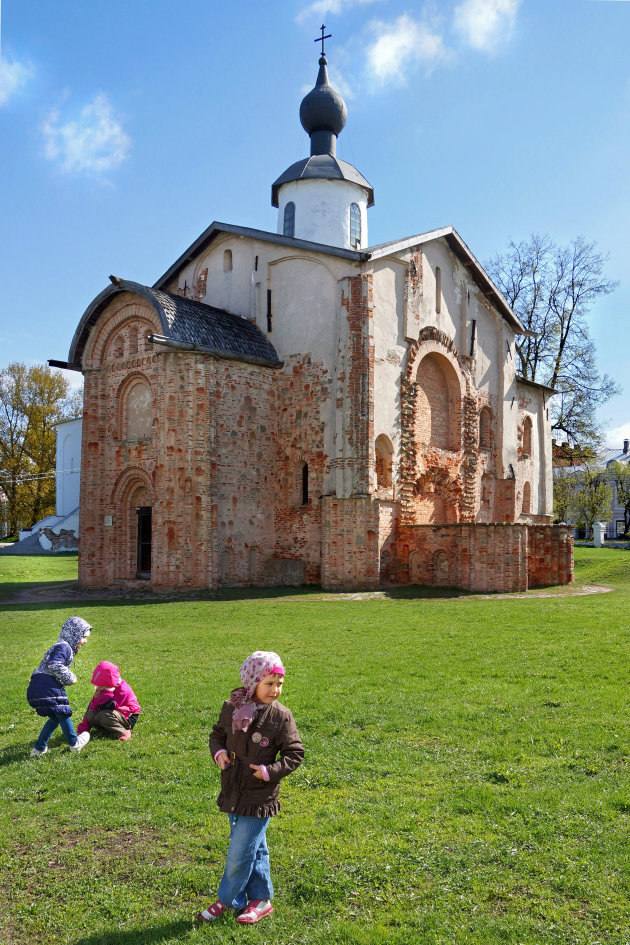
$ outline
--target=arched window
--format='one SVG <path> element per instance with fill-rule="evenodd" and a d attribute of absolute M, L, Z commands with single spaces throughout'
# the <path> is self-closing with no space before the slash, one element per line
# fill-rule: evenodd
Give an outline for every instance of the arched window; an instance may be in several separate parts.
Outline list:
<path fill-rule="evenodd" d="M 522 514 L 530 514 L 531 510 L 531 487 L 529 482 L 525 482 L 523 489 Z"/>
<path fill-rule="evenodd" d="M 488 407 L 483 407 L 480 412 L 479 419 L 479 446 L 483 449 L 490 449 L 492 445 L 492 420 L 491 413 Z"/>
<path fill-rule="evenodd" d="M 351 247 L 356 248 L 360 247 L 361 243 L 361 217 L 359 205 L 353 202 L 350 206 L 350 243 Z"/>
<path fill-rule="evenodd" d="M 138 351 L 138 330 L 134 327 L 129 329 L 128 334 L 128 350 L 130 355 L 133 356 L 137 355 Z"/>
<path fill-rule="evenodd" d="M 392 464 L 393 448 L 390 440 L 386 435 L 382 434 L 377 437 L 375 444 L 375 454 L 377 487 L 379 488 L 392 486 Z"/>
<path fill-rule="evenodd" d="M 441 270 L 438 265 L 435 272 L 436 276 L 436 287 L 435 306 L 435 310 L 438 315 L 441 311 L 442 290 L 441 279 Z"/>
<path fill-rule="evenodd" d="M 122 390 L 120 406 L 121 432 L 123 440 L 136 441 L 151 439 L 153 425 L 153 416 L 152 397 L 150 387 L 146 381 L 138 377 Z"/>
<path fill-rule="evenodd" d="M 119 333 L 115 338 L 113 344 L 113 356 L 116 358 L 124 358 L 125 344 L 123 334 Z"/>
<path fill-rule="evenodd" d="M 231 249 L 225 249 L 223 256 L 223 268 L 224 272 L 232 271 L 233 267 L 233 262 L 232 253 Z"/>
<path fill-rule="evenodd" d="M 530 457 L 532 453 L 532 421 L 530 417 L 526 417 L 524 422 L 523 431 L 523 450 L 522 448 L 523 457 Z"/>
<path fill-rule="evenodd" d="M 286 204 L 284 209 L 283 230 L 283 235 L 289 237 L 295 237 L 295 203 L 291 201 Z"/>

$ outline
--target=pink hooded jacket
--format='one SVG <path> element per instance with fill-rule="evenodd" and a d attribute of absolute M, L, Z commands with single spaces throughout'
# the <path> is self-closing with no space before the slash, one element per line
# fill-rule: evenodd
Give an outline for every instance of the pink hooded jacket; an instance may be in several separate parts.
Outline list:
<path fill-rule="evenodd" d="M 132 715 L 140 715 L 141 708 L 131 687 L 121 676 L 118 666 L 108 661 L 103 661 L 96 666 L 91 681 L 93 685 L 107 688 L 95 694 L 88 707 L 88 711 L 97 711 L 113 699 L 115 709 L 122 714 L 126 720 Z M 77 734 L 90 730 L 91 726 L 85 717 L 77 729 Z"/>

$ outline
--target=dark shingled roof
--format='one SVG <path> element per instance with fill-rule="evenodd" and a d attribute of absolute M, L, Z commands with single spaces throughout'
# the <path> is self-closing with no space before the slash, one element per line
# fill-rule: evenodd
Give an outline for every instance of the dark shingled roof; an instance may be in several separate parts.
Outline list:
<path fill-rule="evenodd" d="M 113 284 L 103 291 L 87 308 L 77 328 L 70 348 L 69 361 L 71 365 L 80 363 L 90 330 L 113 297 L 122 292 L 128 292 L 143 296 L 150 304 L 161 321 L 163 342 L 195 346 L 219 356 L 277 367 L 282 364 L 273 346 L 256 325 L 239 316 L 218 308 L 164 291 L 121 279 L 115 279 Z M 160 337 L 154 336 L 159 344 Z"/>
<path fill-rule="evenodd" d="M 348 163 L 328 154 L 316 154 L 295 163 L 288 168 L 272 185 L 272 206 L 279 207 L 279 189 L 283 184 L 294 181 L 308 179 L 346 180 L 359 185 L 367 191 L 368 198 L 367 203 L 368 207 L 374 206 L 374 191 L 369 183 L 357 169 Z"/>

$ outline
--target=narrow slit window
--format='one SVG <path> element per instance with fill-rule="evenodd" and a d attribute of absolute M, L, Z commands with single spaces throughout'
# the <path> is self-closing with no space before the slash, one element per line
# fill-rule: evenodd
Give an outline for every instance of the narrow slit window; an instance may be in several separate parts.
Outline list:
<path fill-rule="evenodd" d="M 350 207 L 350 245 L 354 248 L 360 247 L 361 243 L 361 220 L 360 209 L 357 203 L 352 203 Z"/>
<path fill-rule="evenodd" d="M 309 491 L 308 468 L 308 464 L 304 462 L 302 470 L 302 505 L 308 505 L 309 499 Z"/>
<path fill-rule="evenodd" d="M 293 201 L 291 201 L 286 204 L 284 209 L 283 230 L 283 235 L 289 237 L 295 237 L 295 205 Z"/>
<path fill-rule="evenodd" d="M 272 293 L 271 289 L 267 289 L 267 331 L 270 333 L 272 330 Z"/>
<path fill-rule="evenodd" d="M 230 249 L 225 249 L 223 257 L 223 270 L 227 272 L 228 271 L 232 271 L 233 267 L 233 263 L 232 252 Z"/>
<path fill-rule="evenodd" d="M 441 274 L 441 270 L 438 265 L 436 268 L 436 287 L 435 310 L 438 315 L 441 311 L 441 299 L 442 295 Z"/>

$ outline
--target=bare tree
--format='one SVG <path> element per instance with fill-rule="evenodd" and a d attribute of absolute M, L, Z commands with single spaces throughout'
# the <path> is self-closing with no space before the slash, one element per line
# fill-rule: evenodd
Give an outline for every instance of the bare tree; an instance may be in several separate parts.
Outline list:
<path fill-rule="evenodd" d="M 552 430 L 570 443 L 597 448 L 600 444 L 600 431 L 596 417 L 597 408 L 621 391 L 616 382 L 606 374 L 600 375 L 597 367 L 595 345 L 589 334 L 587 316 L 597 299 L 612 292 L 618 284 L 606 278 L 603 271 L 606 258 L 596 251 L 596 245 L 578 236 L 568 246 L 559 246 L 547 236 L 532 235 L 528 242 L 511 243 L 506 254 L 498 255 L 487 264 L 488 271 L 528 331 L 526 335 L 517 337 L 516 345 L 520 374 L 527 379 L 544 383 L 559 392 L 551 402 Z"/>

